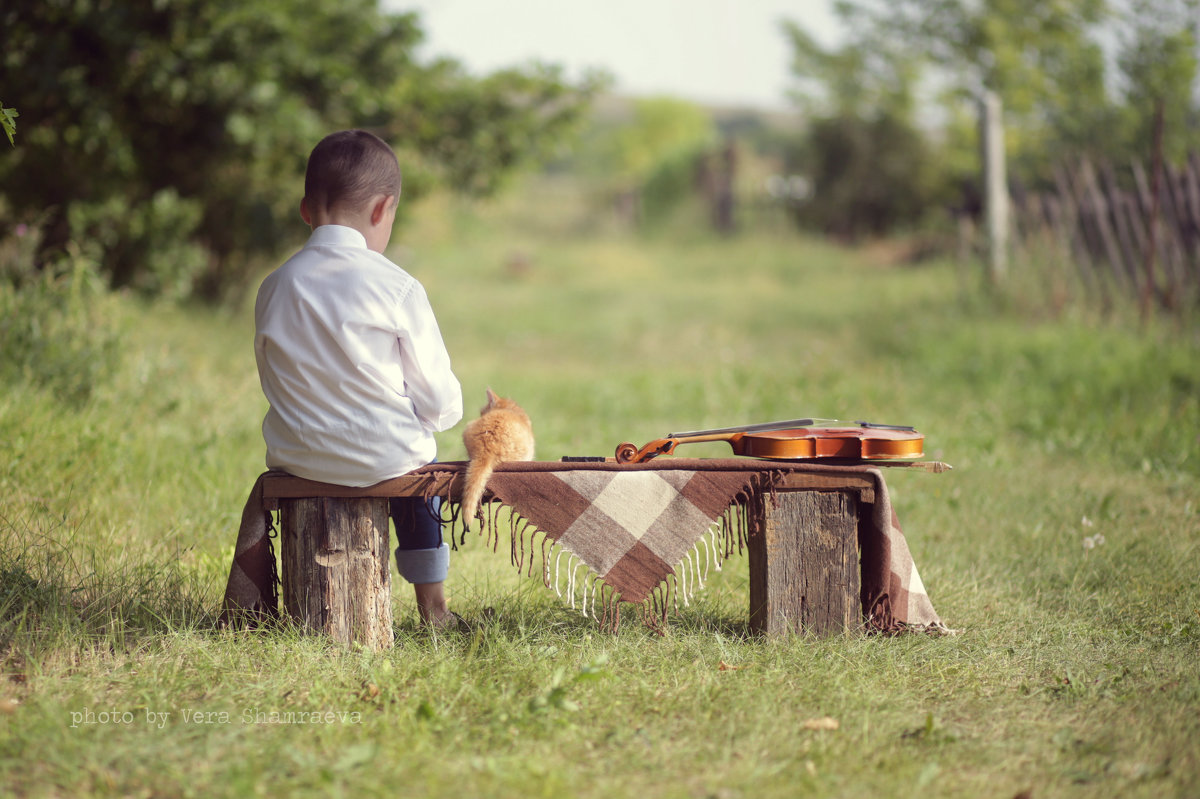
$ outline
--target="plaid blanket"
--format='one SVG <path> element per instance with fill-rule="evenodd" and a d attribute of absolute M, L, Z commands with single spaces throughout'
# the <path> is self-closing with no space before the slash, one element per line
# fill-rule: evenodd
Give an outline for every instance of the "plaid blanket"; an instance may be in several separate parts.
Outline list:
<path fill-rule="evenodd" d="M 266 472 L 258 477 L 244 506 L 218 623 L 220 627 L 252 625 L 278 617 L 278 583 L 273 539 L 274 527 L 271 513 L 265 507 L 263 496 L 263 480 L 272 472 Z"/>
<path fill-rule="evenodd" d="M 750 459 L 694 459 L 668 458 L 637 464 L 536 462 L 500 464 L 487 484 L 493 498 L 511 509 L 522 523 L 514 523 L 510 541 L 515 566 L 532 569 L 533 533 L 543 534 L 542 569 L 545 582 L 559 588 L 558 568 L 562 552 L 568 553 L 568 593 L 573 605 L 579 585 L 585 614 L 590 585 L 593 611 L 597 593 L 601 593 L 601 616 L 615 627 L 620 603 L 649 604 L 665 617 L 668 594 L 685 601 L 700 580 L 701 564 L 719 563 L 746 543 L 756 519 L 746 512 L 756 495 L 772 499 L 777 486 L 789 472 L 831 473 L 846 472 L 869 476 L 874 482 L 875 499 L 860 529 L 862 599 L 869 629 L 892 632 L 910 629 L 945 630 L 922 582 L 889 497 L 881 470 L 873 467 L 786 464 Z M 465 463 L 433 463 L 413 473 L 461 473 Z M 585 565 L 592 581 L 575 581 L 571 557 Z M 488 530 L 497 539 L 494 509 L 488 513 Z"/>
<path fill-rule="evenodd" d="M 719 569 L 722 561 L 745 546 L 757 520 L 748 510 L 758 498 L 772 502 L 777 487 L 789 472 L 867 474 L 874 482 L 874 500 L 860 525 L 861 591 L 868 629 L 886 632 L 920 629 L 946 631 L 924 587 L 897 519 L 880 468 L 799 464 L 741 458 L 723 459 L 663 458 L 640 464 L 535 462 L 499 464 L 488 483 L 492 498 L 513 511 L 508 545 L 514 565 L 531 573 L 536 561 L 546 584 L 562 593 L 562 555 L 566 553 L 566 592 L 573 607 L 578 596 L 584 612 L 594 614 L 604 625 L 616 630 L 621 603 L 640 605 L 647 619 L 664 619 L 671 600 L 687 602 L 710 566 Z M 255 622 L 278 614 L 271 516 L 263 506 L 262 475 L 256 483 L 244 508 L 219 623 Z M 466 463 L 442 461 L 416 470 L 411 474 L 465 475 Z M 494 504 L 487 504 L 485 532 L 491 545 L 499 546 L 500 532 Z M 461 523 L 455 507 L 445 502 L 452 531 Z M 535 557 L 536 538 L 541 538 L 540 558 Z"/>

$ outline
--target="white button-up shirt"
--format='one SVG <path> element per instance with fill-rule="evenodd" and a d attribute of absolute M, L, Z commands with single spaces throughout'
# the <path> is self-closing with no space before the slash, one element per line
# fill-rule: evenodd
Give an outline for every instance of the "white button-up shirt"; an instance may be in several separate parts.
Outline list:
<path fill-rule="evenodd" d="M 316 228 L 303 249 L 263 280 L 255 306 L 255 352 L 262 388 L 270 405 L 262 426 L 267 449 L 266 466 L 306 478 L 346 486 L 367 486 L 431 462 L 437 454 L 433 432 L 449 429 L 463 417 L 461 391 L 426 294 L 419 282 L 382 255 L 368 249 L 363 235 L 350 227 L 327 225 Z"/>

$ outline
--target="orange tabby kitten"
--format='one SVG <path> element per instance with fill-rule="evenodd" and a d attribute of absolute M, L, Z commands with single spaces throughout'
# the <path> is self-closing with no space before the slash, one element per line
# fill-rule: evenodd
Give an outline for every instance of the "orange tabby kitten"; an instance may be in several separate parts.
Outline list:
<path fill-rule="evenodd" d="M 465 528 L 469 529 L 470 522 L 479 515 L 479 506 L 485 486 L 496 465 L 503 461 L 528 461 L 534 458 L 534 439 L 531 422 L 526 412 L 513 401 L 498 396 L 489 388 L 487 392 L 488 403 L 481 409 L 480 417 L 468 423 L 462 435 L 469 459 L 462 499 L 462 517 Z"/>

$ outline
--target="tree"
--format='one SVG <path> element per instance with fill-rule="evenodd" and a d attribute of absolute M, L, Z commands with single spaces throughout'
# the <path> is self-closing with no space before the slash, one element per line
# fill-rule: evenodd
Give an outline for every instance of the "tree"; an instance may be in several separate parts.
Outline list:
<path fill-rule="evenodd" d="M 1148 153 L 1154 138 L 1157 108 L 1161 106 L 1163 113 L 1163 155 L 1167 161 L 1181 162 L 1187 158 L 1189 148 L 1196 148 L 1195 131 L 1200 121 L 1200 97 L 1196 93 L 1197 80 L 1200 75 L 1200 0 L 1129 0 L 1122 32 L 1118 65 L 1122 75 L 1130 150 Z"/>
<path fill-rule="evenodd" d="M 837 6 L 847 28 L 924 55 L 937 72 L 937 79 L 953 89 L 960 102 L 984 89 L 995 91 L 1004 102 L 1009 150 L 1017 178 L 1029 184 L 1048 179 L 1053 164 L 1085 154 L 1120 162 L 1147 155 L 1155 98 L 1162 98 L 1173 117 L 1167 121 L 1169 154 L 1179 160 L 1198 115 L 1196 84 L 1200 15 L 1199 0 L 842 0 Z M 1116 81 L 1108 66 L 1115 61 L 1122 73 Z"/>
<path fill-rule="evenodd" d="M 934 190 L 929 149 L 915 122 L 915 87 L 921 60 L 872 29 L 861 29 L 855 38 L 836 49 L 824 49 L 808 32 L 795 22 L 784 22 L 783 29 L 793 48 L 792 70 L 799 83 L 794 97 L 811 118 L 803 143 L 801 168 L 811 177 L 812 201 L 796 205 L 796 222 L 852 241 L 866 235 L 879 235 L 920 222 L 929 206 Z"/>
<path fill-rule="evenodd" d="M 811 117 L 865 117 L 882 114 L 911 121 L 915 110 L 915 89 L 923 58 L 897 46 L 897 42 L 871 28 L 860 28 L 850 40 L 835 49 L 823 48 L 803 26 L 791 20 L 783 20 L 782 30 L 792 49 L 791 71 L 798 83 L 791 93 L 792 100 Z"/>
<path fill-rule="evenodd" d="M 37 218 L 43 232 L 41 260 L 50 261 L 71 242 L 96 254 L 113 285 L 215 298 L 244 281 L 253 256 L 277 251 L 293 229 L 306 153 L 325 132 L 344 127 L 368 127 L 387 137 L 403 158 L 407 197 L 442 182 L 464 191 L 487 194 L 524 158 L 552 146 L 573 124 L 600 80 L 590 77 L 570 86 L 554 68 L 537 66 L 473 79 L 449 59 L 420 64 L 413 55 L 422 35 L 415 15 L 382 13 L 375 0 L 267 0 L 250 4 L 227 0 L 133 0 L 115 5 L 101 0 L 17 0 L 0 11 L 6 42 L 0 66 L 0 85 L 20 87 L 24 146 L 0 165 L 0 186 L 14 217 Z"/>
<path fill-rule="evenodd" d="M 1062 52 L 1075 53 L 1091 44 L 1088 31 L 1105 17 L 1106 0 L 839 0 L 839 15 L 857 30 L 866 30 L 913 52 L 923 53 L 931 62 L 951 71 L 962 88 L 972 91 L 985 88 L 1004 96 L 1006 107 L 1021 113 L 1031 110 L 1059 83 L 1063 72 Z"/>

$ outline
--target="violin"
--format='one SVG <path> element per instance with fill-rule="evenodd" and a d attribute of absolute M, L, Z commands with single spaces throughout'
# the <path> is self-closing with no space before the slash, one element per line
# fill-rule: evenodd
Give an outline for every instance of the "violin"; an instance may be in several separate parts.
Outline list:
<path fill-rule="evenodd" d="M 674 433 L 648 443 L 640 448 L 630 443 L 621 443 L 616 450 L 617 463 L 640 463 L 661 455 L 671 455 L 679 444 L 724 441 L 730 444 L 734 455 L 779 460 L 837 459 L 866 460 L 923 458 L 923 436 L 911 427 L 857 421 L 850 425 L 816 421 L 812 419 L 799 419 L 739 427 Z"/>

